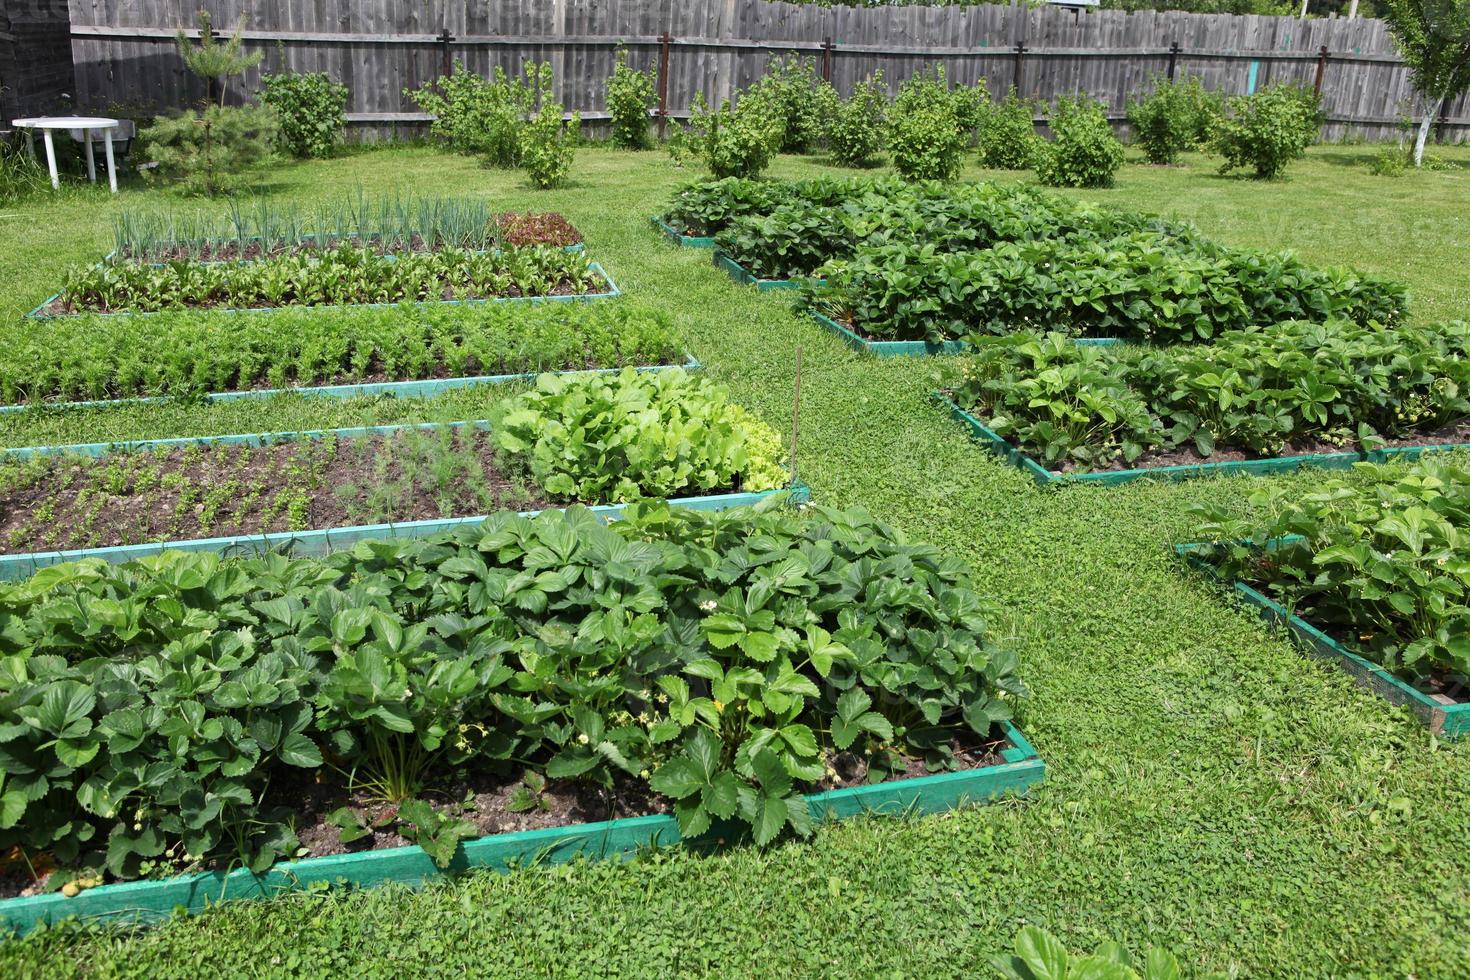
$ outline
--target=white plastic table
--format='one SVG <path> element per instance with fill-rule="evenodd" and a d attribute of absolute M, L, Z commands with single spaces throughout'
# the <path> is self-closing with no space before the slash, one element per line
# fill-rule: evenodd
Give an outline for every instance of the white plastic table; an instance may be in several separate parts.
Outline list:
<path fill-rule="evenodd" d="M 69 117 L 55 116 L 18 119 L 12 121 L 13 127 L 26 130 L 29 144 L 33 149 L 34 131 L 39 130 L 43 133 L 49 172 L 53 188 L 59 188 L 59 177 L 53 140 L 53 132 L 58 130 L 81 131 L 84 136 L 89 180 L 97 182 L 93 145 L 94 133 L 101 133 L 105 142 L 105 153 L 111 193 L 117 193 L 117 184 L 112 135 L 120 125 L 120 120 L 101 117 Z"/>

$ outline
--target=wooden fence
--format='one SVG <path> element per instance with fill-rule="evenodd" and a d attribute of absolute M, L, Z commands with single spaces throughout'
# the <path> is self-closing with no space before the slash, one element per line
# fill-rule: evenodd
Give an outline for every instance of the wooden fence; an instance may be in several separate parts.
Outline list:
<path fill-rule="evenodd" d="M 350 88 L 349 120 L 375 132 L 422 124 L 425 117 L 403 91 L 421 86 L 459 62 L 485 75 L 497 65 L 514 72 L 527 61 L 551 61 L 563 104 L 593 120 L 603 117 L 604 86 L 619 47 L 627 48 L 632 66 L 667 65 L 664 111 L 673 118 L 684 116 L 698 91 L 715 103 L 759 77 L 772 57 L 809 56 L 843 93 L 878 68 L 893 86 L 930 62 L 944 64 L 951 79 L 969 84 L 983 78 L 997 97 L 1013 86 L 1025 97 L 1049 101 L 1062 94 L 1086 93 L 1104 101 L 1115 118 L 1122 118 L 1129 95 L 1145 90 L 1156 74 L 1198 75 L 1207 87 L 1235 94 L 1285 80 L 1320 86 L 1330 139 L 1353 133 L 1372 139 L 1392 136 L 1411 105 L 1412 87 L 1383 22 L 1369 19 L 1312 19 L 1004 6 L 958 7 L 827 7 L 749 0 L 355 0 L 204 0 L 218 31 L 231 30 L 244 18 L 248 42 L 267 51 L 261 71 L 325 71 Z M 78 103 L 82 110 L 144 116 L 201 99 L 203 84 L 186 73 L 172 43 L 177 29 L 190 26 L 201 0 L 70 0 Z M 1470 105 L 1461 98 L 1441 118 L 1441 136 L 1460 140 L 1470 131 Z M 252 72 L 230 92 L 237 100 L 257 90 L 259 72 Z"/>

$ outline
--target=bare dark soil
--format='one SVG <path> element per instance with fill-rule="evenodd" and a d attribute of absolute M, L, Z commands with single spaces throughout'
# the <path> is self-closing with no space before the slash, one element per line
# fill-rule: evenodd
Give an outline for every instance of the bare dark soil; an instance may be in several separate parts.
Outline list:
<path fill-rule="evenodd" d="M 0 551 L 11 553 L 103 547 L 151 542 L 477 515 L 499 509 L 532 510 L 554 505 L 540 489 L 501 468 L 488 433 L 462 428 L 447 449 L 438 443 L 439 435 L 414 432 L 347 440 L 305 440 L 259 447 L 233 445 L 119 453 L 100 458 L 58 457 L 0 464 Z"/>

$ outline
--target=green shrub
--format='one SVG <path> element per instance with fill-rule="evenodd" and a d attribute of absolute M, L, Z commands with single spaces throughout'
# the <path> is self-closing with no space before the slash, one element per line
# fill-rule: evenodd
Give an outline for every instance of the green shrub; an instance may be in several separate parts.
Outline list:
<path fill-rule="evenodd" d="M 1073 187 L 1111 187 L 1124 159 L 1123 146 L 1114 134 L 1101 103 L 1086 97 L 1060 98 L 1049 119 L 1053 140 L 1038 150 L 1036 169 L 1038 178 L 1044 185 Z"/>
<path fill-rule="evenodd" d="M 840 208 L 807 202 L 778 205 L 770 213 L 736 218 L 716 236 L 716 245 L 727 255 L 759 278 L 787 279 L 811 274 L 832 258 L 850 254 L 857 239 Z"/>
<path fill-rule="evenodd" d="M 888 103 L 887 89 L 880 69 L 855 86 L 852 96 L 835 108 L 825 136 L 833 160 L 842 166 L 859 167 L 871 165 L 882 150 Z"/>
<path fill-rule="evenodd" d="M 404 90 L 405 97 L 413 99 L 424 111 L 435 117 L 430 127 L 431 135 L 457 151 L 485 156 L 492 166 L 510 168 L 519 166 L 523 144 L 522 131 L 527 121 L 535 115 L 542 101 L 550 92 L 550 64 L 527 63 L 522 76 L 512 77 L 497 65 L 491 79 L 486 79 L 456 63 L 450 75 L 436 78 L 418 90 Z"/>
<path fill-rule="evenodd" d="M 1228 100 L 1226 113 L 1218 121 L 1211 147 L 1226 158 L 1220 173 L 1249 166 L 1257 179 L 1272 179 L 1279 177 L 1289 163 L 1304 156 L 1308 146 L 1315 141 L 1320 130 L 1321 118 L 1316 98 L 1310 91 L 1298 86 L 1282 84 L 1263 88 L 1253 95 L 1234 97 Z"/>
<path fill-rule="evenodd" d="M 49 187 L 49 175 L 44 166 L 27 154 L 20 142 L 10 142 L 0 138 L 0 205 L 15 202 Z"/>
<path fill-rule="evenodd" d="M 143 171 L 148 178 L 166 180 L 188 194 L 215 196 L 237 189 L 247 182 L 250 170 L 269 158 L 277 129 L 277 118 L 272 109 L 210 105 L 197 114 L 188 113 L 160 118 L 139 133 L 144 157 L 154 166 Z"/>
<path fill-rule="evenodd" d="M 1414 439 L 1470 415 L 1470 371 L 1464 358 L 1470 350 L 1470 325 L 1459 323 L 1390 329 L 1331 320 L 1324 324 L 1289 322 L 1257 330 L 1224 332 L 1207 345 L 1184 345 L 1166 348 L 1080 346 L 1064 335 L 1020 335 L 1002 343 L 988 338 L 966 362 L 953 390 L 961 407 L 981 409 L 992 429 L 1054 469 L 1083 471 L 1134 462 L 1145 450 L 1192 451 L 1205 458 L 1226 450 L 1264 459 L 1316 446 L 1375 449 L 1386 439 Z"/>
<path fill-rule="evenodd" d="M 774 506 L 717 514 L 640 504 L 610 524 L 582 507 L 529 519 L 502 512 L 477 525 L 428 539 L 369 541 L 323 559 L 174 552 L 118 566 L 97 562 L 49 567 L 27 582 L 0 586 L 4 807 L 0 848 L 48 849 L 68 867 L 104 869 L 120 879 L 202 865 L 263 868 L 295 849 L 293 784 L 315 777 L 330 794 L 354 788 L 391 800 L 517 767 L 598 787 L 636 779 L 671 802 L 684 836 L 698 838 L 717 820 L 739 820 L 762 846 L 788 828 L 806 835 L 814 822 L 802 793 L 824 777 L 835 754 L 851 752 L 875 781 L 920 759 L 932 771 L 955 768 L 955 739 L 989 740 L 1024 690 L 1013 653 L 994 644 L 968 567 L 855 511 Z M 401 815 L 444 865 L 469 828 L 406 802 Z"/>
<path fill-rule="evenodd" d="M 726 101 L 718 110 L 710 110 L 700 93 L 696 98 L 689 127 L 685 134 L 691 153 L 704 160 L 710 172 L 717 178 L 731 177 L 754 178 L 765 170 L 776 154 L 784 133 L 782 121 L 766 111 L 764 105 L 757 100 L 743 101 L 733 107 Z"/>
<path fill-rule="evenodd" d="M 677 369 L 639 373 L 630 368 L 617 377 L 542 375 L 534 389 L 498 405 L 492 417 L 494 442 L 511 464 L 523 468 L 534 482 L 558 499 L 621 502 L 647 497 L 675 497 L 701 495 L 717 491 L 750 492 L 774 489 L 789 481 L 781 464 L 781 440 L 771 428 L 729 401 L 727 390 L 706 379 Z"/>
<path fill-rule="evenodd" d="M 1160 165 L 1173 164 L 1181 151 L 1206 145 L 1222 111 L 1223 99 L 1218 93 L 1207 93 L 1197 76 L 1171 82 L 1155 76 L 1153 92 L 1141 99 L 1130 99 L 1127 111 L 1135 142 L 1141 146 L 1148 162 Z"/>
<path fill-rule="evenodd" d="M 580 115 L 573 112 L 569 121 L 564 123 L 562 106 L 558 103 L 547 100 L 536 115 L 521 131 L 520 160 L 533 185 L 544 190 L 563 186 L 570 172 L 580 131 Z"/>
<path fill-rule="evenodd" d="M 348 94 L 347 86 L 334 82 L 326 73 L 303 73 L 299 74 L 267 74 L 262 79 L 261 101 L 276 112 L 279 125 L 278 140 L 283 150 L 297 158 L 322 158 L 330 156 L 347 122 L 345 113 Z"/>
<path fill-rule="evenodd" d="M 950 101 L 956 118 L 971 147 L 978 145 L 981 128 L 992 109 L 989 92 L 984 79 L 980 79 L 976 85 L 955 84 L 950 90 Z"/>
<path fill-rule="evenodd" d="M 684 360 L 682 341 L 666 316 L 638 304 L 600 302 L 586 303 L 439 305 L 344 309 L 325 316 L 319 311 L 292 307 L 268 313 L 169 312 L 147 317 L 75 317 L 50 321 L 45 332 L 21 332 L 0 350 L 0 399 L 7 403 L 164 395 L 386 380 L 391 381 L 678 363 Z"/>
<path fill-rule="evenodd" d="M 817 77 L 812 59 L 778 58 L 770 62 L 764 75 L 739 96 L 738 102 L 745 110 L 764 113 L 779 129 L 778 152 L 804 153 L 816 148 L 841 101 L 829 83 Z"/>
<path fill-rule="evenodd" d="M 1019 99 L 1013 87 L 1005 100 L 991 104 L 981 117 L 978 133 L 980 160 L 984 166 L 996 169 L 1020 170 L 1034 168 L 1038 154 L 1044 149 L 1044 141 L 1035 130 L 1032 104 Z"/>
<path fill-rule="evenodd" d="M 969 142 L 959 119 L 942 68 L 937 68 L 930 72 L 919 72 L 907 79 L 900 88 L 889 117 L 887 140 L 895 169 L 907 179 L 953 180 L 958 174 Z"/>
<path fill-rule="evenodd" d="M 1447 458 L 1431 456 L 1412 464 L 1359 466 L 1351 479 L 1331 479 L 1314 492 L 1291 496 L 1268 489 L 1251 496 L 1249 515 L 1219 506 L 1197 505 L 1191 515 L 1200 521 L 1193 539 L 1215 545 L 1203 555 L 1229 580 L 1238 580 L 1260 590 L 1358 654 L 1425 689 L 1462 684 L 1470 677 L 1470 607 L 1466 600 L 1470 565 L 1465 548 L 1470 521 L 1464 502 L 1470 495 L 1470 474 Z"/>
<path fill-rule="evenodd" d="M 627 50 L 619 49 L 613 74 L 606 83 L 606 104 L 611 120 L 611 137 L 614 145 L 635 150 L 650 149 L 653 144 L 649 116 L 650 109 L 656 104 L 656 70 L 652 67 L 643 72 L 634 71 L 627 65 Z"/>

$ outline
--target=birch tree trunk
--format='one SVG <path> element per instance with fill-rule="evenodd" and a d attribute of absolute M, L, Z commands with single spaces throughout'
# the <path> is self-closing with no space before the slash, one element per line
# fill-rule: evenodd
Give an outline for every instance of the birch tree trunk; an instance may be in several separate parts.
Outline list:
<path fill-rule="evenodd" d="M 1429 131 L 1445 100 L 1441 97 L 1433 100 L 1432 104 L 1426 101 L 1426 111 L 1419 127 L 1414 146 L 1413 161 L 1415 167 L 1422 166 L 1423 155 Z"/>

